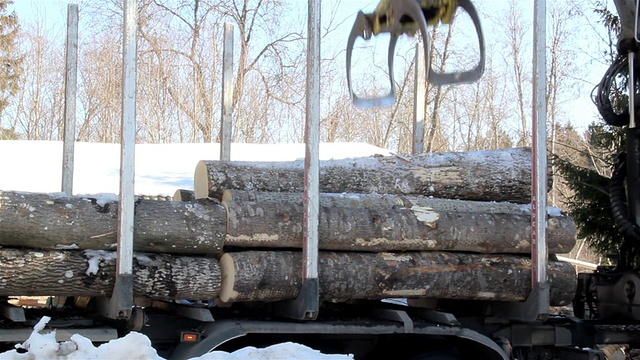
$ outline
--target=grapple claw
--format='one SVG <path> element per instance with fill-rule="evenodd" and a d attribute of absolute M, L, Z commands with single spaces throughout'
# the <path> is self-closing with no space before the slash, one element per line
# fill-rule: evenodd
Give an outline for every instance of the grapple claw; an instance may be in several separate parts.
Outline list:
<path fill-rule="evenodd" d="M 346 58 L 348 88 L 354 105 L 359 108 L 365 108 L 389 106 L 396 102 L 395 83 L 393 72 L 393 60 L 397 39 L 400 35 L 405 34 L 412 36 L 420 29 L 428 74 L 428 82 L 437 85 L 443 85 L 472 82 L 478 80 L 484 72 L 485 56 L 484 40 L 477 11 L 470 0 L 382 0 L 373 13 L 369 14 L 358 12 L 355 23 L 348 39 Z M 440 23 L 450 23 L 458 6 L 467 12 L 473 22 L 478 38 L 480 53 L 480 59 L 477 65 L 470 71 L 451 73 L 438 73 L 431 66 L 429 52 L 429 39 L 427 35 L 427 25 Z M 353 91 L 351 72 L 351 63 L 353 50 L 355 42 L 358 37 L 368 40 L 381 33 L 389 33 L 391 37 L 388 54 L 388 67 L 390 86 L 390 92 L 382 97 L 360 98 Z"/>
<path fill-rule="evenodd" d="M 484 39 L 480 24 L 480 20 L 476 10 L 470 0 L 458 0 L 458 6 L 467 12 L 473 22 L 476 32 L 478 41 L 480 56 L 479 61 L 473 69 L 468 71 L 451 73 L 441 73 L 437 72 L 429 65 L 428 81 L 435 85 L 446 85 L 462 83 L 468 83 L 476 81 L 481 77 L 484 71 L 485 61 L 485 52 Z M 424 53 L 428 55 L 428 52 Z"/>
<path fill-rule="evenodd" d="M 351 95 L 354 106 L 361 108 L 384 107 L 393 105 L 396 101 L 395 82 L 393 70 L 395 47 L 398 37 L 405 33 L 415 34 L 415 29 L 420 29 L 424 40 L 425 52 L 428 48 L 428 39 L 425 35 L 427 30 L 427 24 L 420 7 L 416 0 L 391 0 L 385 3 L 390 5 L 386 10 L 386 15 L 380 16 L 376 13 L 367 15 L 360 11 L 357 16 L 348 40 L 346 58 L 348 89 Z M 390 91 L 385 95 L 380 97 L 362 98 L 358 97 L 353 90 L 351 74 L 351 68 L 352 54 L 356 39 L 361 36 L 365 40 L 384 32 L 388 32 L 391 36 L 388 52 L 388 70 L 390 86 Z M 380 10 L 380 5 L 376 10 L 376 12 Z"/>

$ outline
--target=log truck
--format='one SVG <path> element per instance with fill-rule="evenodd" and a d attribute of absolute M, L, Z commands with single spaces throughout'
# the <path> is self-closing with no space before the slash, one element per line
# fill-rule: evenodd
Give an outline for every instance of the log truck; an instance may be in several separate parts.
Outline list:
<path fill-rule="evenodd" d="M 571 313 L 550 310 L 553 288 L 548 271 L 556 256 L 547 252 L 546 168 L 544 140 L 534 138 L 532 182 L 531 227 L 530 256 L 526 262 L 531 275 L 527 297 L 521 301 L 496 301 L 494 294 L 485 294 L 476 299 L 419 297 L 387 299 L 335 299 L 328 301 L 321 297 L 322 272 L 318 275 L 318 262 L 339 262 L 341 254 L 319 254 L 317 236 L 318 185 L 311 175 L 318 162 L 305 161 L 303 237 L 303 249 L 288 249 L 299 253 L 278 265 L 286 267 L 297 261 L 296 269 L 303 269 L 297 296 L 293 299 L 266 302 L 259 299 L 238 302 L 185 299 L 172 300 L 133 298 L 134 275 L 123 266 L 126 262 L 142 264 L 150 259 L 133 253 L 133 244 L 118 236 L 116 278 L 111 296 L 49 297 L 45 306 L 13 305 L 10 294 L 3 294 L 1 305 L 0 342 L 8 346 L 25 340 L 35 322 L 43 315 L 52 316 L 49 327 L 57 329 L 59 337 L 75 333 L 83 334 L 99 344 L 134 330 L 148 335 L 160 355 L 172 359 L 185 359 L 216 350 L 233 350 L 247 346 L 264 346 L 286 341 L 299 342 L 328 353 L 350 353 L 357 359 L 425 359 L 448 360 L 473 359 L 608 359 L 611 344 L 623 344 L 632 347 L 640 347 L 640 279 L 637 262 L 640 245 L 640 134 L 635 122 L 635 57 L 638 50 L 638 14 L 634 2 L 621 0 L 616 3 L 623 24 L 622 48 L 626 53 L 601 83 L 599 107 L 609 124 L 627 127 L 627 150 L 612 177 L 611 205 L 623 239 L 616 267 L 600 267 L 590 273 L 580 273 L 575 279 L 576 289 L 569 289 L 573 296 Z M 469 72 L 443 75 L 429 68 L 428 80 L 437 85 L 474 81 L 481 76 L 484 65 L 484 43 L 477 12 L 469 0 L 383 0 L 372 14 L 359 13 L 348 41 L 347 56 L 347 73 L 354 104 L 358 107 L 385 106 L 395 101 L 392 57 L 398 35 L 421 33 L 425 51 L 429 52 L 427 28 L 432 23 L 452 21 L 455 11 L 467 11 L 476 26 L 482 60 Z M 357 37 L 370 38 L 384 32 L 391 33 L 389 68 L 391 91 L 381 98 L 361 98 L 352 93 L 350 69 L 352 50 Z M 614 115 L 607 97 L 611 77 L 626 65 L 629 73 L 629 111 Z M 417 268 L 421 255 L 388 253 L 383 259 L 411 258 Z M 214 276 L 201 269 L 193 269 L 193 279 Z M 123 205 L 117 213 L 118 218 L 135 214 Z M 135 210 L 133 198 L 121 193 L 120 203 L 130 202 Z M 544 15 L 543 7 L 536 0 L 536 16 Z M 203 203 L 178 205 L 189 211 Z M 263 263 L 258 262 L 248 267 L 262 271 L 275 271 L 259 268 Z M 537 81 L 544 79 L 544 69 L 537 68 Z M 289 212 L 279 212 L 284 222 L 291 216 Z M 17 211 L 28 213 L 31 208 L 16 206 Z M 112 211 L 102 205 L 93 203 L 105 213 Z M 0 281 L 6 282 L 12 279 L 0 273 Z M 312 147 L 313 139 L 307 138 L 307 152 Z M 136 217 L 143 213 L 143 207 L 138 205 Z M 381 270 L 375 262 L 370 271 Z M 431 216 L 434 212 L 422 212 L 421 216 Z M 478 255 L 477 262 L 490 256 Z M 33 258 L 43 257 L 42 253 L 34 253 Z M 106 261 L 107 254 L 97 258 Z M 381 219 L 373 216 L 374 223 Z"/>

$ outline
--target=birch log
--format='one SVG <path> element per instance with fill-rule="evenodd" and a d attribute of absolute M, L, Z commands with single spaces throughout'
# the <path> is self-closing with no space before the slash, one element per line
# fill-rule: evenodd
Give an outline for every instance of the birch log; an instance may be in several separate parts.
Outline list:
<path fill-rule="evenodd" d="M 96 249 L 113 250 L 117 241 L 117 218 L 118 204 L 116 195 L 102 196 L 69 197 L 60 193 L 48 194 L 0 191 L 0 246 L 21 246 L 44 249 Z M 226 222 L 226 211 L 222 205 L 210 205 L 203 202 L 180 202 L 141 200 L 135 206 L 134 250 L 141 251 L 176 253 L 212 253 L 222 251 Z"/>
<path fill-rule="evenodd" d="M 415 205 L 411 208 L 346 208 L 321 206 L 319 224 L 319 247 L 324 250 L 363 251 L 420 251 L 431 250 L 464 251 L 484 253 L 530 253 L 531 225 L 530 215 L 441 211 Z M 247 248 L 301 248 L 303 208 L 301 203 L 248 203 L 222 202 L 228 211 L 228 221 L 225 245 Z M 547 219 L 547 240 L 550 253 L 566 253 L 575 246 L 576 225 L 568 216 L 558 216 Z"/>
<path fill-rule="evenodd" d="M 0 249 L 0 295 L 23 296 L 110 296 L 115 282 L 116 252 L 98 251 L 37 251 L 10 249 Z M 218 260 L 208 257 L 192 257 L 136 253 L 134 257 L 134 296 L 158 299 L 179 299 L 202 300 L 213 299 L 218 296 L 221 282 L 221 275 Z"/>
<path fill-rule="evenodd" d="M 434 252 L 390 253 L 348 253 L 320 252 L 319 268 L 320 296 L 323 300 L 399 298 L 425 298 L 503 301 L 524 301 L 531 289 L 531 262 L 529 258 L 516 256 L 493 256 L 457 253 Z M 273 301 L 296 298 L 301 285 L 302 259 L 301 253 L 284 251 L 248 251 L 244 252 L 226 253 L 219 259 L 223 276 L 219 299 L 224 302 L 249 301 Z M 576 284 L 575 270 L 570 264 L 552 261 L 548 265 L 548 273 L 551 286 L 551 306 L 567 305 L 572 301 Z"/>
<path fill-rule="evenodd" d="M 432 153 L 408 156 L 375 157 L 320 161 L 320 191 L 331 193 L 369 193 L 434 196 L 433 197 L 490 201 L 508 201 L 518 203 L 528 203 L 531 199 L 531 150 L 523 148 L 453 153 Z M 225 189 L 273 192 L 303 192 L 303 162 L 248 162 L 226 161 L 202 161 L 196 166 L 194 188 L 196 198 L 212 197 L 220 199 Z"/>

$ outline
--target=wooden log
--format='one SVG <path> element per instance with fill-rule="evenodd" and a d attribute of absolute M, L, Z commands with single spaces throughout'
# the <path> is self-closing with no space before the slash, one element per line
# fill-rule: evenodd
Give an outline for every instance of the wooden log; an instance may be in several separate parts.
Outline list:
<path fill-rule="evenodd" d="M 441 211 L 415 205 L 411 208 L 369 208 L 321 207 L 319 223 L 319 247 L 324 250 L 361 251 L 422 251 L 431 250 L 464 251 L 484 253 L 530 253 L 531 225 L 530 215 Z M 225 245 L 247 248 L 301 248 L 303 208 L 301 203 L 247 203 L 223 202 L 228 212 L 227 234 L 224 241 Z M 547 240 L 550 253 L 566 253 L 575 246 L 576 225 L 568 216 L 558 216 L 547 219 Z"/>
<path fill-rule="evenodd" d="M 117 214 L 118 204 L 116 195 L 102 196 L 69 197 L 59 193 L 47 194 L 0 191 L 0 246 L 20 246 L 44 249 L 94 249 L 113 250 L 117 241 Z M 212 205 L 196 202 L 179 202 L 140 200 L 135 207 L 134 250 L 141 251 L 176 253 L 214 253 L 222 250 L 226 223 L 226 211 L 222 205 Z"/>
<path fill-rule="evenodd" d="M 432 153 L 408 156 L 375 157 L 320 161 L 320 191 L 331 193 L 369 193 L 435 196 L 433 197 L 475 200 L 506 201 L 518 203 L 529 203 L 531 199 L 531 149 L 517 148 L 509 149 L 454 153 Z M 194 188 L 196 198 L 212 197 L 220 199 L 225 189 L 273 192 L 303 192 L 303 162 L 249 162 L 227 161 L 202 161 L 196 166 Z"/>
<path fill-rule="evenodd" d="M 320 248 L 326 250 L 375 251 L 408 251 L 431 250 L 466 251 L 489 253 L 528 253 L 530 249 L 529 240 L 531 236 L 529 215 L 440 211 L 415 205 L 410 208 L 340 208 L 321 207 L 320 220 Z M 300 248 L 302 244 L 302 204 L 250 203 L 225 202 L 223 206 L 213 204 L 155 201 L 140 201 L 136 207 L 134 238 L 135 251 L 175 253 L 219 253 L 224 245 L 246 247 Z M 47 194 L 0 192 L 0 246 L 19 246 L 44 249 L 113 249 L 116 243 L 117 201 Z M 569 217 L 560 216 L 548 218 L 548 240 L 550 253 L 568 252 L 574 246 L 576 227 Z"/>
<path fill-rule="evenodd" d="M 101 251 L 37 251 L 13 249 L 0 249 L 0 296 L 110 296 L 115 282 L 116 257 L 115 252 Z M 134 296 L 158 299 L 178 299 L 201 300 L 213 299 L 218 296 L 221 282 L 221 275 L 218 260 L 208 257 L 194 257 L 136 253 L 134 257 Z"/>
<path fill-rule="evenodd" d="M 528 297 L 531 285 L 531 262 L 529 258 L 511 255 L 492 256 L 460 253 L 430 252 L 390 253 L 354 253 L 320 252 L 319 268 L 320 297 L 324 300 L 402 298 L 425 298 L 503 301 L 523 301 Z M 279 251 L 244 251 L 224 254 L 219 261 L 223 275 L 219 299 L 224 302 L 249 301 L 273 301 L 296 298 L 301 285 L 302 257 L 301 252 Z M 551 286 L 550 294 L 552 306 L 567 305 L 572 301 L 576 284 L 575 269 L 569 264 L 552 260 L 547 267 Z"/>
<path fill-rule="evenodd" d="M 444 199 L 425 196 L 412 196 L 385 194 L 332 193 L 320 193 L 320 205 L 327 207 L 366 208 L 410 208 L 414 206 L 431 208 L 438 211 L 487 213 L 531 215 L 531 205 L 505 202 L 460 200 L 456 199 Z M 302 203 L 304 193 L 278 192 L 263 192 L 227 189 L 223 192 L 222 201 L 249 202 Z M 556 213 L 560 213 L 558 208 L 549 209 Z"/>
<path fill-rule="evenodd" d="M 195 193 L 191 190 L 181 189 L 177 189 L 172 198 L 173 201 L 184 201 L 188 202 L 196 200 L 195 199 Z"/>

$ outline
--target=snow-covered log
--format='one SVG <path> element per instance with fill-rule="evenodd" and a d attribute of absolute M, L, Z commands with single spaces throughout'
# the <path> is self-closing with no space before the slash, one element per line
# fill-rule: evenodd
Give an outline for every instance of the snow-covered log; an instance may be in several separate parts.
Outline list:
<path fill-rule="evenodd" d="M 60 193 L 49 194 L 0 191 L 0 246 L 20 246 L 45 249 L 95 249 L 114 250 L 117 239 L 117 224 L 118 200 L 115 195 L 66 196 Z M 226 222 L 226 211 L 223 206 L 201 202 L 183 202 L 139 200 L 135 206 L 134 249 L 138 251 L 173 253 L 212 253 L 222 251 Z"/>
<path fill-rule="evenodd" d="M 527 298 L 531 285 L 531 260 L 525 257 L 436 252 L 386 253 L 354 253 L 320 252 L 319 268 L 320 297 L 325 300 L 397 298 L 428 298 L 470 300 L 521 301 Z M 300 252 L 280 251 L 248 251 L 244 252 L 225 253 L 219 260 L 223 275 L 219 299 L 224 302 L 247 301 L 272 301 L 296 298 L 301 285 L 302 257 Z M 575 270 L 570 264 L 552 261 L 547 268 L 551 287 L 551 304 L 555 306 L 566 305 L 572 301 L 576 284 Z"/>
<path fill-rule="evenodd" d="M 0 295 L 27 296 L 111 296 L 115 280 L 116 259 L 115 252 L 99 251 L 41 251 L 10 249 L 0 249 Z M 134 296 L 158 299 L 184 299 L 199 300 L 212 299 L 218 297 L 221 281 L 221 275 L 218 260 L 210 257 L 192 257 L 157 254 L 138 254 L 134 258 Z"/>
<path fill-rule="evenodd" d="M 325 250 L 362 251 L 424 251 L 429 250 L 464 251 L 484 253 L 530 253 L 531 219 L 528 214 L 461 212 L 441 210 L 414 205 L 410 208 L 320 207 L 319 232 L 319 248 Z M 303 235 L 302 229 L 303 207 L 301 203 L 238 203 L 230 201 L 223 203 L 229 213 L 225 245 L 247 248 L 301 248 Z M 575 246 L 576 224 L 567 216 L 550 216 L 547 221 L 547 240 L 550 253 L 566 253 Z"/>
<path fill-rule="evenodd" d="M 331 193 L 374 193 L 385 194 L 422 195 L 446 198 L 491 201 L 508 201 L 518 203 L 528 203 L 531 199 L 531 150 L 524 148 L 451 153 L 432 153 L 408 156 L 379 156 L 338 160 L 320 161 L 320 191 Z M 285 162 L 200 161 L 196 167 L 194 187 L 196 198 L 212 197 L 219 199 L 225 190 L 232 189 L 272 192 L 302 192 L 304 187 L 303 161 Z"/>

